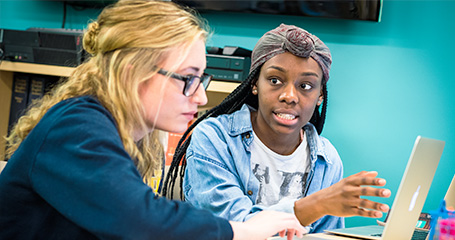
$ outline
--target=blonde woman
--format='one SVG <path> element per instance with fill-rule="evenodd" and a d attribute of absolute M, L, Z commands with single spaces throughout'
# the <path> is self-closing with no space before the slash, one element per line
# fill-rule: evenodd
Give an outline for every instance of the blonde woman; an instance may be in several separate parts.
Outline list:
<path fill-rule="evenodd" d="M 170 201 L 156 195 L 155 181 L 161 177 L 162 167 L 162 149 L 156 137 L 156 130 L 183 132 L 199 106 L 207 102 L 204 88 L 210 81 L 211 77 L 203 73 L 206 66 L 205 53 L 205 42 L 207 33 L 200 19 L 190 12 L 170 2 L 146 1 L 121 1 L 103 11 L 95 22 L 90 23 L 84 37 L 84 48 L 93 56 L 77 68 L 72 75 L 21 118 L 8 137 L 7 151 L 9 162 L 0 176 L 0 239 L 241 239 L 263 239 L 276 233 L 300 236 L 304 230 L 293 215 L 275 212 L 260 214 L 246 223 L 231 222 L 213 216 L 210 212 L 196 209 L 185 203 Z"/>

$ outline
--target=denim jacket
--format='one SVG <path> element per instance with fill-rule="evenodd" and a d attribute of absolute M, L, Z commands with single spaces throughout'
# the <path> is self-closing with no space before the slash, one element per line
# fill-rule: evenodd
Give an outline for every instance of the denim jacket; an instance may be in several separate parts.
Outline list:
<path fill-rule="evenodd" d="M 228 115 L 224 115 L 214 118 L 209 118 L 201 122 L 193 131 L 191 142 L 186 153 L 187 166 L 184 179 L 183 188 L 186 200 L 197 207 L 207 209 L 219 216 L 235 221 L 245 221 L 261 210 L 272 210 L 293 213 L 294 202 L 286 202 L 267 207 L 255 205 L 260 184 L 252 171 L 250 160 L 251 155 L 250 148 L 253 141 L 252 127 L 249 106 L 244 104 L 240 110 Z M 322 189 L 330 186 L 342 179 L 343 169 L 341 160 L 334 146 L 325 138 L 318 135 L 314 126 L 309 122 L 304 128 L 308 141 L 310 152 L 311 166 L 305 189 L 305 197 Z M 310 232 L 321 232 L 325 229 L 338 228 L 344 227 L 344 218 L 326 215 L 309 226 Z"/>

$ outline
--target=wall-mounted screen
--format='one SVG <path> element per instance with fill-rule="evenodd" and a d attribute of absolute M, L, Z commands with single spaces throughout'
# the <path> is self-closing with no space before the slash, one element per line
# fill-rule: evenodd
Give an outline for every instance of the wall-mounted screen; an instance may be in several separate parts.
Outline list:
<path fill-rule="evenodd" d="M 191 7 L 202 13 L 208 11 L 244 12 L 249 13 L 271 14 L 316 17 L 342 19 L 361 20 L 379 22 L 381 18 L 382 0 L 235 0 L 231 1 L 219 0 L 173 0 L 174 2 Z"/>

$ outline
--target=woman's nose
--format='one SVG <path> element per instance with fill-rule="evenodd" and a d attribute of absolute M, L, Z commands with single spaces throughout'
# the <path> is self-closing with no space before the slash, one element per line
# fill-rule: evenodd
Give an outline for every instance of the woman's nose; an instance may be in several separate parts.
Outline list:
<path fill-rule="evenodd" d="M 288 84 L 283 90 L 279 96 L 279 101 L 284 101 L 287 103 L 297 103 L 298 101 L 297 90 L 293 84 Z"/>
<path fill-rule="evenodd" d="M 195 103 L 200 106 L 207 104 L 208 100 L 205 89 L 204 88 L 201 84 L 196 91 L 191 97 L 191 100 Z"/>

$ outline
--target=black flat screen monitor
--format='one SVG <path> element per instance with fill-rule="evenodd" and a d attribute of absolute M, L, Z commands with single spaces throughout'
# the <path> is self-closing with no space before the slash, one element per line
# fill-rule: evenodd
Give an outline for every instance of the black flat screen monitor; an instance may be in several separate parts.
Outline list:
<path fill-rule="evenodd" d="M 235 0 L 231 1 L 219 0 L 172 0 L 175 2 L 193 8 L 202 13 L 210 11 L 243 12 L 248 13 L 271 14 L 329 18 L 340 19 L 361 20 L 368 21 L 379 22 L 381 18 L 382 0 Z"/>

